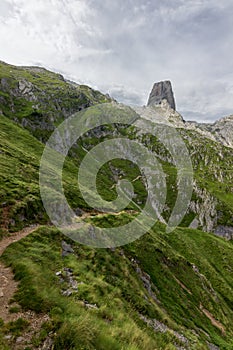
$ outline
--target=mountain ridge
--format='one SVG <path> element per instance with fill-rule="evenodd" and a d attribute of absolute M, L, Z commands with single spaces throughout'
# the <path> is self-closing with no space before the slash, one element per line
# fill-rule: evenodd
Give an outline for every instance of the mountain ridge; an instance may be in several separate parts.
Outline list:
<path fill-rule="evenodd" d="M 88 87 L 66 79 L 60 73 L 54 73 L 43 67 L 31 66 L 16 66 L 0 61 L 1 68 L 3 72 L 1 79 L 1 91 L 6 93 L 11 91 L 10 102 L 13 103 L 12 97 L 25 95 L 23 96 L 28 100 L 29 105 L 24 107 L 26 119 L 22 115 L 14 117 L 21 123 L 25 125 L 31 122 L 27 119 L 34 113 L 34 118 L 41 113 L 40 108 L 40 100 L 45 103 L 45 97 L 38 97 L 34 94 L 33 89 L 38 93 L 41 87 L 33 86 L 33 74 L 40 73 L 48 74 L 48 83 L 51 83 L 49 77 L 53 76 L 53 85 L 57 79 L 71 87 L 71 91 L 66 93 L 71 93 L 70 98 L 82 99 L 79 104 L 67 110 L 66 109 L 60 110 L 59 104 L 62 103 L 58 93 L 58 98 L 54 97 L 56 104 L 55 106 L 50 106 L 59 117 L 52 115 L 57 119 L 61 118 L 62 114 L 65 118 L 81 108 L 86 108 L 98 102 L 112 102 L 116 101 L 107 94 L 99 94 L 96 92 L 96 96 L 92 93 L 96 91 L 94 90 Z M 233 147 L 233 115 L 223 117 L 212 123 L 200 123 L 193 121 L 185 121 L 181 114 L 175 110 L 175 104 L 167 102 L 167 93 L 174 100 L 172 88 L 170 81 L 162 81 L 159 83 L 155 83 L 150 95 L 156 90 L 157 100 L 152 103 L 148 103 L 148 107 L 142 107 L 132 106 L 135 110 L 141 108 L 150 110 L 154 108 L 157 113 L 164 117 L 163 122 L 173 122 L 175 127 L 183 127 L 191 130 L 194 129 L 209 138 L 216 141 L 220 142 L 228 147 Z M 7 79 L 10 78 L 8 73 L 4 77 L 4 67 L 15 70 L 32 73 L 32 77 L 28 76 L 29 82 L 22 74 L 18 81 L 19 86 L 14 89 L 11 86 L 7 87 Z M 164 94 L 162 91 L 162 85 L 169 82 L 169 85 L 166 89 Z M 3 94 L 0 97 L 2 106 L 5 98 L 8 104 L 9 102 Z M 52 123 L 46 127 L 52 129 Z M 75 89 L 79 89 L 81 92 L 75 92 Z M 0 108 L 0 114 L 4 112 Z M 34 104 L 30 105 L 31 102 L 35 102 Z M 13 109 L 11 112 L 16 113 Z M 9 110 L 5 112 L 9 114 Z M 170 117 L 168 121 L 168 116 Z"/>

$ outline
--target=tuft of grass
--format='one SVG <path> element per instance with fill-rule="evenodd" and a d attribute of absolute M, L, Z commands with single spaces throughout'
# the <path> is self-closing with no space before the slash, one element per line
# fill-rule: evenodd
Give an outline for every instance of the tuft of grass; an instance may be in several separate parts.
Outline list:
<path fill-rule="evenodd" d="M 29 327 L 30 323 L 26 320 L 22 318 L 18 318 L 16 321 L 12 321 L 6 324 L 4 327 L 5 332 L 9 332 L 10 333 L 14 336 L 20 336 L 24 330 L 25 330 Z"/>

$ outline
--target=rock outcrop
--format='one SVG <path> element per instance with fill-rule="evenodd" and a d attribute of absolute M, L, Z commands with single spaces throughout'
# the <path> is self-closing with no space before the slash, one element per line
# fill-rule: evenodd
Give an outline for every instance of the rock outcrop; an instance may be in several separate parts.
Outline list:
<path fill-rule="evenodd" d="M 175 101 L 171 83 L 170 81 L 160 81 L 162 82 L 155 83 L 151 92 L 149 98 L 147 106 L 160 105 L 162 104 L 163 100 L 166 100 L 168 103 L 169 107 L 173 109 L 174 110 L 176 110 Z"/>
<path fill-rule="evenodd" d="M 220 225 L 218 226 L 217 226 L 214 232 L 215 234 L 228 240 L 232 240 L 233 238 L 233 227 Z"/>
<path fill-rule="evenodd" d="M 178 111 L 176 111 L 176 105 L 171 83 L 170 81 L 162 81 L 154 84 L 153 88 L 150 94 L 147 105 L 146 107 L 133 107 L 138 114 L 143 118 L 148 119 L 154 122 L 159 123 L 167 124 L 176 128 L 179 128 L 196 131 L 197 132 L 208 139 L 222 144 L 227 147 L 233 148 L 233 115 L 228 116 L 220 119 L 213 123 L 200 123 L 193 121 L 185 121 Z"/>
<path fill-rule="evenodd" d="M 229 147 L 233 148 L 233 115 L 232 115 L 225 117 L 218 120 L 212 124 L 197 123 L 193 122 L 193 125 L 194 123 L 197 130 L 199 130 L 197 129 L 204 131 L 208 138 L 208 134 L 211 134 L 215 141 L 219 142 L 228 147 Z M 190 124 L 192 123 L 187 123 Z"/>

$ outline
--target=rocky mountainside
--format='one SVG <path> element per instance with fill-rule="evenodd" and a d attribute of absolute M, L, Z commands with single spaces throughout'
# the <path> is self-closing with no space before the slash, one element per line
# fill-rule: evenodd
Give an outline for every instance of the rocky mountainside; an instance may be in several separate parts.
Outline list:
<path fill-rule="evenodd" d="M 194 188 L 195 198 L 190 204 L 189 212 L 193 217 L 193 221 L 189 223 L 191 227 L 195 228 L 200 227 L 205 231 L 212 232 L 227 238 L 232 238 L 232 213 L 233 204 L 232 199 L 225 200 L 227 196 L 223 195 L 219 196 L 218 193 L 223 184 L 228 184 L 225 192 L 229 191 L 229 197 L 232 198 L 232 187 L 233 179 L 232 175 L 233 159 L 232 161 L 233 154 L 231 141 L 232 133 L 233 121 L 232 117 L 224 118 L 212 124 L 200 124 L 193 122 L 186 122 L 180 114 L 171 107 L 170 103 L 162 91 L 158 86 L 167 86 L 167 90 L 168 96 L 172 96 L 172 100 L 175 100 L 170 82 L 161 82 L 154 85 L 150 97 L 156 90 L 158 100 L 143 107 L 131 107 L 139 114 L 141 118 L 149 120 L 159 124 L 165 124 L 174 127 L 186 141 L 190 152 L 195 173 L 195 184 Z M 222 216 L 220 207 L 224 208 L 223 213 L 228 206 L 229 210 L 227 216 L 231 219 L 223 225 Z"/>
<path fill-rule="evenodd" d="M 175 99 L 171 83 L 170 81 L 163 81 L 158 83 L 155 83 L 150 93 L 147 105 L 142 108 L 138 107 L 137 106 L 137 110 L 141 112 L 142 117 L 152 120 L 156 120 L 156 122 L 169 123 L 173 123 L 175 128 L 185 128 L 191 130 L 195 130 L 208 138 L 219 142 L 223 144 L 228 147 L 232 147 L 232 134 L 233 116 L 231 115 L 220 119 L 213 123 L 200 123 L 193 121 L 185 121 L 178 111 L 176 111 L 176 106 Z"/>
<path fill-rule="evenodd" d="M 226 146 L 229 147 L 233 148 L 233 115 L 225 117 L 221 119 L 212 124 L 204 124 L 191 122 L 188 122 L 198 130 L 204 131 L 207 135 L 211 135 L 216 141 L 220 142 Z"/>
<path fill-rule="evenodd" d="M 87 86 L 81 85 L 65 80 L 62 75 L 53 73 L 43 68 L 35 67 L 15 67 L 0 61 L 0 113 L 8 117 L 18 123 L 32 132 L 34 136 L 43 141 L 47 139 L 49 134 L 53 131 L 56 125 L 63 120 L 74 113 L 83 109 L 99 103 L 113 101 L 110 97 L 92 89 Z"/>
<path fill-rule="evenodd" d="M 0 67 L 0 239 L 13 241 L 15 233 L 31 225 L 44 225 L 40 228 L 30 227 L 31 235 L 9 246 L 2 255 L 1 262 L 12 268 L 18 282 L 17 291 L 4 312 L 5 319 L 0 321 L 0 350 L 25 349 L 62 350 L 66 349 L 107 350 L 152 350 L 157 349 L 174 350 L 231 350 L 233 346 L 233 292 L 232 255 L 233 219 L 233 153 L 230 143 L 231 116 L 211 125 L 203 125 L 184 121 L 170 98 L 172 91 L 170 84 L 155 86 L 149 106 L 132 108 L 117 103 L 107 96 L 90 88 L 67 81 L 61 76 L 38 67 L 15 67 L 1 62 Z M 107 162 L 99 169 L 96 184 L 99 193 L 107 202 L 117 199 L 116 183 L 123 179 L 130 181 L 134 188 L 133 200 L 120 212 L 99 212 L 83 199 L 77 180 L 80 164 L 89 151 L 95 146 L 118 137 L 139 141 L 155 155 L 163 171 L 167 191 L 165 205 L 158 222 L 140 239 L 119 248 L 96 249 L 72 241 L 54 227 L 45 211 L 41 200 L 39 182 L 39 169 L 45 143 L 55 128 L 71 114 L 81 111 L 80 117 L 85 116 L 86 107 L 98 121 L 101 110 L 112 116 L 132 116 L 133 124 L 123 125 L 119 122 L 112 125 L 103 125 L 83 134 L 80 140 L 74 144 L 65 160 L 62 177 L 63 190 L 70 206 L 79 217 L 79 223 L 91 229 L 95 226 L 105 228 L 123 226 L 137 217 L 147 201 L 147 187 L 140 169 L 132 161 L 128 150 L 127 159 L 117 158 Z M 170 151 L 166 150 L 164 140 L 148 133 L 142 135 L 141 126 L 148 120 L 152 120 L 160 131 L 159 124 L 171 126 L 183 141 L 189 152 L 194 172 L 193 193 L 187 212 L 179 226 L 172 233 L 168 233 L 165 225 L 172 213 L 179 193 L 179 176 L 173 155 L 177 146 L 171 142 Z M 58 171 L 55 160 L 61 155 L 57 152 L 49 165 L 49 173 L 55 183 Z M 62 145 L 63 139 L 72 137 L 72 129 L 67 129 L 65 135 L 58 131 L 56 140 Z M 61 198 L 56 191 L 50 192 L 52 205 Z M 7 276 L 3 276 L 4 284 L 1 288 L 0 298 L 6 294 Z"/>
<path fill-rule="evenodd" d="M 175 98 L 173 93 L 172 86 L 170 81 L 163 81 L 158 83 L 155 83 L 149 96 L 147 107 L 141 108 L 137 108 L 137 110 L 144 118 L 152 120 L 156 120 L 156 122 L 169 123 L 173 123 L 176 128 L 184 128 L 190 130 L 194 130 L 206 137 L 212 140 L 219 142 L 228 147 L 233 148 L 233 116 L 228 116 L 221 119 L 217 121 L 212 124 L 203 123 L 199 123 L 191 121 L 185 121 L 180 114 L 176 110 Z"/>
<path fill-rule="evenodd" d="M 232 208 L 232 152 L 230 148 L 221 146 L 221 144 L 229 144 L 231 117 L 219 121 L 212 125 L 199 124 L 185 121 L 180 114 L 171 107 L 175 107 L 175 100 L 170 81 L 154 84 L 149 100 L 148 107 L 134 107 L 137 117 L 155 122 L 169 125 L 175 128 L 186 142 L 190 152 L 195 173 L 195 182 L 193 198 L 184 221 L 184 225 L 223 235 L 224 237 L 231 238 L 233 221 Z M 0 68 L 1 87 L 0 94 L 0 109 L 3 115 L 13 120 L 25 128 L 40 141 L 45 142 L 59 123 L 75 112 L 100 103 L 113 102 L 112 111 L 119 105 L 109 97 L 91 89 L 65 80 L 62 76 L 37 67 L 16 67 L 1 63 Z M 90 141 L 90 134 L 84 135 L 81 140 L 81 144 L 70 151 L 77 161 L 81 161 L 83 150 L 92 147 L 97 144 L 102 137 L 110 137 L 117 132 L 111 128 L 106 129 L 102 127 L 92 132 Z M 167 176 L 167 182 L 170 187 L 167 203 L 167 209 L 164 215 L 169 216 L 175 203 L 176 187 L 173 183 L 176 176 L 175 172 L 171 170 L 174 165 L 169 155 L 164 156 L 163 148 L 156 146 L 158 155 L 170 170 Z M 137 134 L 137 130 L 131 127 L 128 132 L 133 134 L 137 140 L 142 137 Z M 134 167 L 127 168 L 128 176 L 133 177 L 136 171 Z M 115 171 L 112 166 L 108 170 L 108 178 L 115 177 Z M 137 203 L 144 203 L 145 194 L 139 193 Z M 142 140 L 145 145 L 150 147 L 153 142 L 150 138 Z M 125 128 L 117 128 L 119 136 L 125 135 Z M 112 184 L 110 180 L 109 193 L 113 194 L 111 190 Z M 139 187 L 143 187 L 142 180 L 139 180 Z M 102 182 L 107 183 L 106 177 Z M 205 172 L 206 176 L 201 175 Z"/>

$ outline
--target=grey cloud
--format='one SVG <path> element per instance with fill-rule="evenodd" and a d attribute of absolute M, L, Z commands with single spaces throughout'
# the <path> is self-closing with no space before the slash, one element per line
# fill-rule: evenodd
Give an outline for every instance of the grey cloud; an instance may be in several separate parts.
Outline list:
<path fill-rule="evenodd" d="M 4 23 L 6 19 L 10 18 L 15 15 L 15 9 L 11 1 L 5 0 L 1 0 L 0 5 L 0 18 Z"/>
<path fill-rule="evenodd" d="M 142 91 L 135 91 L 132 89 L 127 89 L 123 86 L 114 86 L 108 90 L 108 92 L 110 95 L 111 96 L 117 100 L 123 102 L 121 103 L 136 105 L 142 105 L 144 104 L 143 93 Z"/>
<path fill-rule="evenodd" d="M 5 48 L 5 52 L 0 58 L 15 64 L 32 64 L 39 61 L 42 66 L 62 72 L 71 79 L 91 85 L 111 94 L 122 102 L 134 104 L 146 104 L 149 92 L 155 81 L 170 79 L 173 83 L 178 109 L 182 111 L 186 119 L 194 118 L 198 120 L 213 120 L 226 114 L 233 113 L 233 62 L 232 58 L 233 36 L 233 3 L 227 0 L 218 1 L 214 0 L 158 0 L 154 1 L 132 0 L 119 0 L 115 2 L 107 0 L 54 0 L 32 1 L 21 0 L 13 1 L 14 7 L 9 7 L 10 1 L 2 0 L 0 6 L 5 22 L 0 24 L 0 45 Z M 12 18 L 11 10 L 17 14 L 16 18 Z"/>

